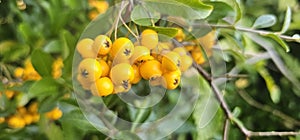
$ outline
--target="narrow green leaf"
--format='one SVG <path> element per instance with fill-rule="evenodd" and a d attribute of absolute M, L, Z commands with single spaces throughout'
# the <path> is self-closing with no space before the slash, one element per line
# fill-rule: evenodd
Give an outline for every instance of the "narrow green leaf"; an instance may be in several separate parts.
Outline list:
<path fill-rule="evenodd" d="M 235 13 L 233 8 L 229 5 L 223 2 L 215 1 L 211 2 L 207 2 L 205 3 L 213 6 L 213 10 L 211 14 L 206 18 L 209 21 L 216 22 L 221 19 L 228 16 L 234 16 Z"/>
<path fill-rule="evenodd" d="M 233 116 L 237 118 L 238 117 L 239 117 L 242 111 L 240 107 L 235 107 L 233 111 L 232 112 Z"/>
<path fill-rule="evenodd" d="M 272 99 L 273 103 L 277 103 L 281 100 L 280 99 L 281 92 L 279 88 L 276 84 L 273 78 L 265 68 L 260 66 L 257 70 L 258 70 L 259 74 L 262 76 L 266 83 L 268 91 L 269 91 L 271 99 Z"/>
<path fill-rule="evenodd" d="M 33 52 L 31 56 L 31 61 L 33 66 L 38 73 L 42 76 L 51 76 L 52 68 L 52 64 L 54 60 L 53 59 L 51 55 L 44 52 L 41 50 L 37 49 L 34 51 Z"/>
<path fill-rule="evenodd" d="M 285 33 L 288 29 L 290 25 L 291 21 L 291 15 L 292 17 L 291 8 L 289 7 L 287 7 L 287 9 L 284 22 L 281 32 L 280 31 L 281 34 Z"/>
<path fill-rule="evenodd" d="M 150 29 L 155 30 L 158 34 L 167 36 L 171 38 L 175 37 L 178 31 L 178 30 L 177 28 L 169 27 L 160 27 L 156 26 L 154 27 L 150 26 L 146 26 L 148 27 L 144 27 Z"/>
<path fill-rule="evenodd" d="M 48 96 L 52 94 L 57 92 L 58 88 L 58 83 L 52 78 L 46 77 L 44 78 L 39 81 L 35 82 L 29 90 L 28 93 L 30 98 L 31 97 L 35 97 Z"/>
<path fill-rule="evenodd" d="M 157 0 L 145 0 L 144 3 L 145 3 L 144 6 L 148 9 L 153 9 L 158 12 L 162 14 L 166 14 L 170 16 L 174 16 L 181 17 L 187 19 L 201 19 L 206 18 L 210 14 L 212 10 L 212 6 L 204 5 L 199 8 L 195 9 L 193 9 L 193 7 L 188 6 L 193 4 L 185 5 L 187 4 L 183 4 L 187 2 L 185 0 L 184 3 L 180 3 L 184 1 L 181 0 L 179 2 L 171 0 L 163 0 L 165 1 Z M 203 7 L 203 9 L 200 8 Z"/>
<path fill-rule="evenodd" d="M 239 0 L 232 0 L 232 2 L 233 2 L 236 14 L 236 15 L 234 23 L 237 23 L 242 17 L 242 11 L 238 2 L 237 1 Z"/>
<path fill-rule="evenodd" d="M 49 53 L 60 53 L 62 48 L 61 47 L 61 42 L 58 40 L 53 40 L 51 41 L 43 48 L 44 52 Z"/>
<path fill-rule="evenodd" d="M 276 41 L 278 43 L 284 48 L 286 52 L 289 52 L 290 50 L 289 46 L 277 35 L 273 33 L 269 33 L 271 34 L 266 34 L 265 36 L 269 37 Z"/>
<path fill-rule="evenodd" d="M 266 14 L 268 15 L 263 15 L 257 18 L 252 27 L 253 28 L 264 28 L 273 26 L 276 22 L 277 21 L 275 16 L 270 14 Z"/>
<path fill-rule="evenodd" d="M 152 9 L 145 9 L 142 5 L 138 5 L 136 6 L 135 6 L 132 12 L 131 16 L 131 20 L 135 23 L 141 26 L 151 26 L 153 21 L 153 24 L 157 22 L 159 20 L 160 16 L 160 14 Z"/>

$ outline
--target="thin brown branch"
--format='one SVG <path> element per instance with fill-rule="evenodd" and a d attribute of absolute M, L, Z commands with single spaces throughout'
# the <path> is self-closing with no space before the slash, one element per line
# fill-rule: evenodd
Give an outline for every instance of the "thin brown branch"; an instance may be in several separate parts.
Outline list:
<path fill-rule="evenodd" d="M 224 98 L 222 93 L 214 82 L 211 76 L 199 65 L 193 64 L 193 67 L 201 74 L 202 74 L 206 81 L 210 83 L 212 90 L 217 99 L 220 103 L 221 107 L 225 114 L 228 119 L 234 123 L 247 138 L 258 136 L 262 137 L 263 136 L 291 136 L 300 135 L 300 132 L 277 132 L 273 131 L 267 132 L 254 132 L 247 129 L 240 120 L 233 116 L 233 115 L 227 103 Z"/>
<path fill-rule="evenodd" d="M 230 121 L 231 120 L 227 119 L 225 121 L 223 133 L 223 140 L 228 140 L 228 136 L 230 127 Z"/>
<path fill-rule="evenodd" d="M 300 132 L 292 132 L 294 131 L 288 132 L 279 132 L 272 131 L 268 132 L 250 132 L 249 136 L 253 137 L 257 136 L 261 137 L 265 136 L 263 137 L 278 136 L 293 136 L 300 135 Z"/>

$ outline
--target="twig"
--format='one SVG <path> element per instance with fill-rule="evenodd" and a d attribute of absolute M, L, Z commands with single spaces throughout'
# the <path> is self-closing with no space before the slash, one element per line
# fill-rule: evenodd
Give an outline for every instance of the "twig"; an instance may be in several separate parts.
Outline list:
<path fill-rule="evenodd" d="M 255 132 L 248 130 L 238 118 L 234 117 L 227 103 L 224 98 L 222 93 L 214 82 L 214 81 L 208 73 L 199 65 L 197 65 L 193 64 L 193 65 L 200 74 L 202 74 L 206 81 L 207 81 L 210 83 L 212 90 L 215 95 L 217 99 L 220 103 L 221 107 L 225 114 L 227 118 L 231 121 L 236 124 L 236 125 L 244 135 L 248 138 L 258 136 L 262 137 L 263 136 L 285 136 L 300 135 L 300 132 L 277 132 L 273 131 L 267 132 Z"/>
<path fill-rule="evenodd" d="M 250 105 L 254 107 L 262 110 L 268 112 L 272 113 L 273 115 L 278 117 L 288 122 L 293 125 L 300 126 L 300 121 L 296 120 L 293 118 L 287 115 L 282 112 L 271 107 L 267 105 L 264 105 L 260 103 L 255 100 L 250 96 L 246 93 L 247 92 L 243 90 L 239 90 L 238 92 L 241 97 Z"/>
<path fill-rule="evenodd" d="M 118 16 L 116 22 L 114 32 L 115 30 L 114 37 L 116 40 L 117 38 L 117 31 L 120 18 L 122 15 L 122 13 L 125 7 L 126 7 L 126 3 L 125 5 L 123 0 L 121 3 L 120 10 L 118 14 Z"/>
<path fill-rule="evenodd" d="M 226 118 L 223 132 L 223 140 L 227 140 L 228 138 L 229 131 L 230 127 L 230 121 L 231 120 L 227 119 Z"/>
<path fill-rule="evenodd" d="M 136 39 L 137 40 L 138 40 L 138 36 L 128 27 L 122 17 L 119 17 L 122 23 L 125 27 Z"/>
<path fill-rule="evenodd" d="M 218 28 L 224 28 L 236 30 L 247 32 L 254 33 L 262 35 L 273 34 L 274 32 L 267 31 L 261 30 L 257 30 L 250 28 L 238 27 L 230 25 L 218 25 L 210 24 L 211 27 Z M 276 33 L 275 34 L 279 35 L 277 36 L 287 41 L 292 41 L 299 42 L 300 40 L 300 38 L 294 38 L 290 36 L 283 35 Z M 193 25 L 196 26 L 198 25 Z"/>

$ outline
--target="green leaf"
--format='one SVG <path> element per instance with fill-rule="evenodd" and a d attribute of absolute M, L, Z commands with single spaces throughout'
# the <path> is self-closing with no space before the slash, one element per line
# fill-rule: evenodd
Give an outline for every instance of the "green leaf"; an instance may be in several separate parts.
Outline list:
<path fill-rule="evenodd" d="M 232 0 L 232 2 L 233 2 L 236 14 L 235 20 L 234 23 L 237 23 L 242 17 L 242 11 L 238 2 L 238 0 Z"/>
<path fill-rule="evenodd" d="M 212 5 L 214 10 L 212 12 L 206 19 L 209 21 L 216 22 L 220 19 L 221 19 L 228 16 L 234 16 L 235 13 L 233 8 L 229 5 L 227 3 L 215 1 L 213 2 L 206 2 L 206 4 Z"/>
<path fill-rule="evenodd" d="M 155 11 L 152 10 L 154 9 L 145 9 L 142 5 L 139 5 L 135 6 L 132 12 L 131 16 L 131 20 L 135 23 L 141 26 L 151 26 L 153 21 L 153 24 L 157 22 L 160 18 L 160 14 Z"/>
<path fill-rule="evenodd" d="M 94 38 L 100 34 L 105 34 L 111 28 L 113 21 L 116 17 L 117 19 L 117 14 L 115 13 L 118 11 L 113 9 L 117 8 L 115 9 L 120 9 L 120 4 L 108 9 L 104 14 L 102 14 L 92 21 L 87 27 L 83 33 L 80 38 Z"/>
<path fill-rule="evenodd" d="M 55 123 L 52 123 L 48 124 L 46 129 L 45 132 L 49 139 L 50 140 L 64 140 L 64 136 L 62 130 L 59 126 L 55 125 Z"/>
<path fill-rule="evenodd" d="M 272 99 L 273 103 L 277 103 L 281 100 L 280 99 L 281 92 L 279 88 L 275 83 L 274 79 L 273 78 L 265 68 L 260 66 L 257 70 L 258 70 L 259 74 L 263 77 L 266 83 L 268 91 L 269 91 L 271 99 Z"/>
<path fill-rule="evenodd" d="M 49 77 L 46 77 L 44 78 L 39 81 L 35 82 L 29 90 L 28 93 L 30 98 L 31 97 L 43 97 L 53 95 L 53 93 L 57 93 L 58 89 L 58 84 L 54 79 Z"/>
<path fill-rule="evenodd" d="M 156 26 L 154 27 L 150 26 L 148 26 L 144 28 L 155 30 L 159 35 L 163 35 L 171 38 L 175 37 L 178 31 L 178 30 L 177 28 L 169 27 L 160 27 Z"/>
<path fill-rule="evenodd" d="M 29 99 L 28 94 L 22 92 L 18 94 L 17 97 L 16 96 L 18 106 L 24 106 L 30 101 L 30 97 Z"/>
<path fill-rule="evenodd" d="M 67 59 L 69 55 L 72 54 L 73 57 L 74 50 L 76 43 L 76 42 L 73 35 L 71 35 L 71 33 L 69 31 L 65 30 L 63 30 L 60 37 L 62 41 L 61 47 L 61 49 L 62 47 L 61 52 L 62 57 L 65 61 L 66 57 Z"/>
<path fill-rule="evenodd" d="M 265 28 L 273 26 L 276 22 L 276 17 L 274 15 L 268 14 L 267 15 L 263 15 L 257 18 L 252 27 L 253 28 Z"/>
<path fill-rule="evenodd" d="M 194 9 L 198 12 L 202 14 L 202 15 L 209 14 L 207 15 L 211 14 L 212 10 L 214 9 L 213 6 L 205 4 L 201 1 L 199 0 L 176 0 L 176 1 L 184 4 L 188 6 L 193 8 Z"/>
<path fill-rule="evenodd" d="M 271 34 L 266 34 L 265 36 L 269 37 L 276 41 L 278 43 L 284 48 L 286 52 L 289 52 L 290 50 L 289 46 L 277 35 L 273 33 L 269 33 Z"/>
<path fill-rule="evenodd" d="M 72 111 L 63 115 L 63 116 L 60 120 L 63 122 L 69 122 L 73 124 L 73 127 L 75 127 L 81 130 L 81 131 L 96 130 L 96 129 L 85 117 L 79 109 L 79 108 L 77 109 Z M 81 125 L 78 125 L 79 124 Z"/>
<path fill-rule="evenodd" d="M 197 6 L 201 6 L 196 8 L 198 9 L 192 9 L 196 7 L 192 6 L 194 7 L 189 6 L 195 3 L 195 1 L 190 2 L 181 0 L 177 0 L 181 2 L 179 2 L 171 0 L 163 0 L 165 1 L 157 0 L 145 0 L 144 3 L 145 3 L 144 6 L 148 9 L 152 9 L 162 14 L 166 14 L 170 16 L 174 16 L 181 17 L 185 19 L 201 19 L 206 18 L 210 14 L 212 10 L 212 6 L 204 5 L 200 4 L 202 3 L 197 3 Z M 190 5 L 185 5 L 188 4 Z"/>
<path fill-rule="evenodd" d="M 31 56 L 31 61 L 33 66 L 38 73 L 42 76 L 51 76 L 52 70 L 52 64 L 54 60 L 53 59 L 51 55 L 44 52 L 41 50 L 37 49 L 34 51 L 33 52 Z"/>
<path fill-rule="evenodd" d="M 281 34 L 285 33 L 288 29 L 290 25 L 291 21 L 291 15 L 292 17 L 291 8 L 289 7 L 287 7 L 287 9 L 284 22 L 282 29 L 280 32 Z"/>
<path fill-rule="evenodd" d="M 58 95 L 59 92 L 57 90 L 56 92 L 52 92 L 51 95 L 48 96 L 44 98 L 40 98 L 39 101 L 40 103 L 38 109 L 39 113 L 45 113 L 50 111 L 56 107 L 58 102 L 59 96 L 58 98 L 59 93 Z"/>
<path fill-rule="evenodd" d="M 58 40 L 53 40 L 51 41 L 43 48 L 44 52 L 49 53 L 60 53 L 62 48 L 61 47 L 61 42 Z"/>
<path fill-rule="evenodd" d="M 4 54 L 8 53 L 8 52 L 10 49 L 12 47 L 17 43 L 11 40 L 5 40 L 7 41 L 2 41 L 0 44 L 0 55 L 4 55 Z"/>
<path fill-rule="evenodd" d="M 28 55 L 30 51 L 30 47 L 24 44 L 20 44 L 16 42 L 7 40 L 8 41 L 2 41 L 4 42 L 0 43 L 0 60 L 1 58 L 3 62 L 14 62 L 20 60 L 24 58 Z"/>

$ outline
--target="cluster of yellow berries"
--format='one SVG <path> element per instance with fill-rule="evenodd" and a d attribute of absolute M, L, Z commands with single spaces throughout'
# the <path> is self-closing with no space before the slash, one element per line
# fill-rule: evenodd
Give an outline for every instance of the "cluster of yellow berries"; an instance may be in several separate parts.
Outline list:
<path fill-rule="evenodd" d="M 156 31 L 150 29 L 146 29 L 141 34 L 141 38 L 134 43 L 127 38 L 123 37 L 118 38 L 112 42 L 110 38 L 104 35 L 100 35 L 93 39 L 85 38 L 79 41 L 76 48 L 79 53 L 83 58 L 78 65 L 78 70 L 77 79 L 83 88 L 91 91 L 93 95 L 105 96 L 116 93 L 126 92 L 130 90 L 132 84 L 137 84 L 142 78 L 149 81 L 152 86 L 158 86 L 160 85 L 167 89 L 175 89 L 180 83 L 181 73 L 187 70 L 192 64 L 193 60 L 187 53 L 186 49 L 182 47 L 174 48 L 171 42 L 160 42 Z"/>
<path fill-rule="evenodd" d="M 198 44 L 202 46 L 201 47 L 200 47 L 196 45 L 191 45 L 185 46 L 186 51 L 188 51 L 191 55 L 196 64 L 202 64 L 206 62 L 207 61 L 205 57 L 205 56 L 210 57 L 212 54 L 212 47 L 214 46 L 215 42 L 215 32 L 214 30 L 201 37 L 196 39 L 197 40 L 189 41 L 194 44 Z M 181 42 L 185 40 L 186 36 L 182 29 L 180 28 L 178 28 L 178 32 L 175 38 L 178 42 Z M 205 50 L 205 55 L 204 54 L 204 53 Z M 201 48 L 202 47 L 202 50 Z"/>
<path fill-rule="evenodd" d="M 38 73 L 34 68 L 30 60 L 31 59 L 27 59 L 24 64 L 24 68 L 20 67 L 17 67 L 14 71 L 14 75 L 15 77 L 23 80 L 24 81 L 31 80 L 36 81 L 41 79 L 41 77 Z M 62 58 L 58 58 L 53 62 L 52 67 L 52 75 L 54 79 L 61 77 L 62 74 L 63 62 Z"/>
<path fill-rule="evenodd" d="M 38 122 L 40 118 L 40 114 L 38 112 L 38 103 L 36 102 L 34 102 L 30 104 L 29 103 L 28 107 L 18 107 L 15 113 L 9 116 L 5 117 L 0 117 L 0 124 L 6 122 L 7 122 L 7 125 L 11 128 L 22 128 L 33 123 L 34 123 Z M 50 119 L 51 120 L 55 120 L 59 119 L 62 115 L 62 111 L 57 108 L 54 109 L 46 113 L 46 117 Z"/>
<path fill-rule="evenodd" d="M 89 18 L 92 20 L 96 18 L 99 14 L 105 13 L 109 6 L 108 2 L 104 0 L 88 0 L 89 5 L 91 8 L 90 12 L 89 13 Z"/>
<path fill-rule="evenodd" d="M 40 115 L 38 112 L 38 102 L 34 102 L 27 105 L 18 107 L 15 113 L 11 115 L 2 117 L 0 117 L 0 124 L 6 122 L 9 127 L 12 128 L 22 128 L 33 123 L 35 123 L 39 121 Z M 15 77 L 24 81 L 31 80 L 36 81 L 41 79 L 42 78 L 34 68 L 29 58 L 24 63 L 24 68 L 20 67 L 19 67 L 14 70 L 14 75 Z M 53 78 L 58 78 L 62 76 L 63 61 L 60 57 L 53 62 L 52 67 L 52 74 Z M 51 120 L 55 120 L 59 119 L 62 115 L 63 114 L 61 110 L 56 107 L 52 110 L 46 113 L 45 112 L 46 117 L 50 119 Z M 0 92 L 0 95 L 1 99 L 4 95 L 7 99 L 11 100 L 18 95 L 19 92 L 12 90 L 7 89 L 2 92 Z M 11 83 L 13 87 L 15 83 Z"/>
<path fill-rule="evenodd" d="M 40 80 L 41 78 L 41 77 L 38 73 L 34 68 L 30 60 L 31 59 L 27 59 L 24 64 L 24 68 L 20 67 L 16 68 L 14 72 L 14 76 L 17 78 L 19 78 L 23 80 L 23 81 L 30 80 L 35 80 L 33 81 Z"/>

